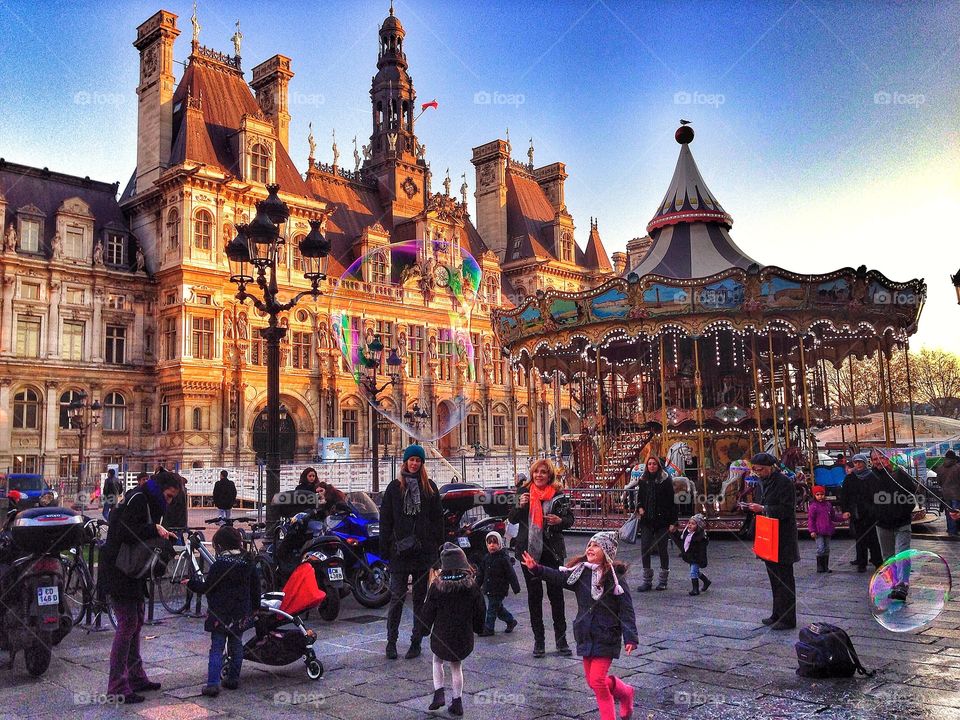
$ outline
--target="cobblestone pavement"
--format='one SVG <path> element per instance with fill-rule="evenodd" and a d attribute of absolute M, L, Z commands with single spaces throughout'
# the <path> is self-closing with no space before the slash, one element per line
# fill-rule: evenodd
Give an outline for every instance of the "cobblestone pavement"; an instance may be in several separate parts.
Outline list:
<path fill-rule="evenodd" d="M 835 539 L 831 575 L 816 575 L 812 542 L 801 542 L 802 563 L 797 567 L 800 625 L 822 619 L 848 629 L 866 667 L 879 669 L 873 679 L 809 680 L 796 676 L 795 632 L 772 632 L 758 623 L 770 608 L 769 585 L 762 565 L 741 541 L 715 538 L 710 547 L 709 574 L 714 583 L 707 594 L 690 598 L 687 567 L 671 554 L 673 573 L 668 591 L 634 594 L 641 643 L 635 655 L 614 661 L 613 671 L 636 689 L 636 718 L 921 718 L 938 720 L 960 716 L 960 608 L 947 607 L 932 627 L 910 634 L 890 633 L 871 619 L 865 594 L 869 575 L 859 575 L 848 563 L 853 543 L 845 538 Z M 449 715 L 425 711 L 432 694 L 430 652 L 414 660 L 402 660 L 406 636 L 401 634 L 401 660 L 385 660 L 385 610 L 370 611 L 348 599 L 337 623 L 309 622 L 320 633 L 317 649 L 326 671 L 319 681 L 308 680 L 302 662 L 279 669 L 244 663 L 239 691 L 224 690 L 216 700 L 201 697 L 209 646 L 202 619 L 166 616 L 159 607 L 162 624 L 143 628 L 143 653 L 150 677 L 164 685 L 143 704 L 126 707 L 100 703 L 105 688 L 112 631 L 92 634 L 76 628 L 56 650 L 49 672 L 38 681 L 28 677 L 20 658 L 12 670 L 0 669 L 0 717 L 37 719 L 139 717 L 158 720 L 179 720 L 215 716 L 260 720 L 291 717 L 407 719 Z M 537 718 L 599 718 L 593 697 L 585 683 L 580 659 L 557 657 L 548 638 L 547 657 L 537 660 L 531 656 L 532 636 L 527 626 L 526 597 L 509 596 L 506 605 L 521 621 L 515 633 L 505 635 L 499 622 L 496 637 L 478 638 L 476 651 L 465 663 L 465 716 L 522 720 Z M 955 564 L 960 546 L 941 540 L 915 538 L 914 545 L 939 552 Z M 620 557 L 639 566 L 639 548 L 622 545 Z M 587 538 L 572 536 L 567 548 L 578 551 Z M 572 622 L 575 610 L 572 594 L 568 594 L 567 617 Z M 636 568 L 629 574 L 631 589 L 639 583 Z M 412 626 L 408 609 L 401 633 Z"/>

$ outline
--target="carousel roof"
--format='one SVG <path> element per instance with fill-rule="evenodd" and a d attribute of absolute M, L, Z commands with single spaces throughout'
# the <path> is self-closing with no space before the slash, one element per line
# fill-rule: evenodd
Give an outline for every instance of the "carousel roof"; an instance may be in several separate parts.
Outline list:
<path fill-rule="evenodd" d="M 653 240 L 652 247 L 640 263 L 629 271 L 642 277 L 649 274 L 678 279 L 706 277 L 734 267 L 745 269 L 756 262 L 742 251 L 734 242 L 728 232 L 734 221 L 724 209 L 703 180 L 689 147 L 694 135 L 692 128 L 685 124 L 676 133 L 677 142 L 681 144 L 681 150 L 671 183 L 664 198 L 646 229 Z"/>

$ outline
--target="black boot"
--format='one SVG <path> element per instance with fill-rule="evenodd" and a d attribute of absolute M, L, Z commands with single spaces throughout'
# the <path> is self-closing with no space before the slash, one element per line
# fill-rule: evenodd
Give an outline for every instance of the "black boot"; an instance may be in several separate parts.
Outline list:
<path fill-rule="evenodd" d="M 433 701 L 431 703 L 428 707 L 429 710 L 435 710 L 439 709 L 444 706 L 445 702 L 445 695 L 444 688 L 439 688 L 434 691 Z"/>
<path fill-rule="evenodd" d="M 699 579 L 701 583 L 701 592 L 706 592 L 712 583 L 707 576 L 703 573 L 699 571 Z"/>
<path fill-rule="evenodd" d="M 541 658 L 545 656 L 545 642 L 543 636 L 538 636 L 540 637 L 535 637 L 534 644 L 533 653 L 533 657 L 537 658 Z"/>
<path fill-rule="evenodd" d="M 568 657 L 572 655 L 572 652 L 568 644 L 565 634 L 556 636 L 556 645 L 557 653 L 562 656 Z"/>
<path fill-rule="evenodd" d="M 388 641 L 386 646 L 385 653 L 387 659 L 397 659 L 398 656 L 396 644 L 396 640 L 392 641 Z"/>
<path fill-rule="evenodd" d="M 829 567 L 829 560 L 830 556 L 829 553 L 823 556 L 823 572 L 828 573 L 832 573 Z"/>
<path fill-rule="evenodd" d="M 824 567 L 823 560 L 823 556 L 818 555 L 816 557 L 817 569 L 816 573 L 821 573 L 825 572 Z"/>
<path fill-rule="evenodd" d="M 463 711 L 462 698 L 458 697 L 453 699 L 449 707 L 449 711 L 451 715 L 458 716 L 463 716 Z"/>
<path fill-rule="evenodd" d="M 407 651 L 405 655 L 405 659 L 413 659 L 419 657 L 421 654 L 421 638 L 411 638 L 411 644 Z"/>
<path fill-rule="evenodd" d="M 700 595 L 699 583 L 698 579 L 694 578 L 691 581 L 692 585 L 692 589 L 688 594 L 692 596 Z"/>

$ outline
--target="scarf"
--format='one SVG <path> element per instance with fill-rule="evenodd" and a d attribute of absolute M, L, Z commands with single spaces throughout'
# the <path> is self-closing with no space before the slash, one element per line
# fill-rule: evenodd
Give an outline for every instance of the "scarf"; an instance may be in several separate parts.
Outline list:
<path fill-rule="evenodd" d="M 149 478 L 143 487 L 145 492 L 158 503 L 162 514 L 166 512 L 168 504 L 163 493 L 155 479 Z"/>
<path fill-rule="evenodd" d="M 566 584 L 572 586 L 576 584 L 583 572 L 584 568 L 588 568 L 592 571 L 591 586 L 591 598 L 596 601 L 600 599 L 604 592 L 603 581 L 603 575 L 601 565 L 583 561 L 571 567 L 564 567 L 558 568 L 563 572 L 569 572 L 569 577 Z M 615 570 L 611 567 L 611 571 L 614 584 L 613 595 L 623 595 L 623 590 L 620 584 Z"/>
<path fill-rule="evenodd" d="M 683 548 L 684 552 L 688 552 L 696 531 L 690 532 L 686 527 L 683 532 L 684 540 L 683 544 Z"/>
<path fill-rule="evenodd" d="M 405 515 L 412 516 L 419 514 L 421 503 L 419 479 L 419 475 L 402 472 L 401 476 L 403 480 L 404 487 L 403 498 L 403 511 Z"/>
<path fill-rule="evenodd" d="M 857 471 L 855 468 L 853 472 L 860 480 L 866 480 L 872 473 L 872 469 L 868 466 L 862 471 Z"/>
<path fill-rule="evenodd" d="M 544 520 L 542 503 L 551 499 L 557 494 L 557 489 L 555 485 L 551 484 L 541 489 L 535 483 L 531 483 L 530 488 L 529 517 L 529 523 L 531 527 L 536 526 L 542 531 L 544 524 Z"/>

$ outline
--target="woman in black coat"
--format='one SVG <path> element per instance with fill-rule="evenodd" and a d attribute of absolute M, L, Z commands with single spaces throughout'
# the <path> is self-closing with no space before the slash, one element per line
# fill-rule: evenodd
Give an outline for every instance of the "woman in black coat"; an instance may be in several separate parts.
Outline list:
<path fill-rule="evenodd" d="M 653 571 L 651 565 L 651 554 L 655 549 L 659 556 L 660 569 L 656 590 L 666 590 L 669 573 L 669 563 L 668 542 L 670 535 L 674 532 L 678 518 L 678 509 L 676 505 L 672 478 L 664 469 L 658 457 L 652 454 L 646 461 L 644 471 L 637 488 L 637 512 L 639 520 L 643 573 L 642 584 L 637 588 L 641 593 L 652 589 Z"/>
<path fill-rule="evenodd" d="M 177 474 L 164 472 L 153 477 L 132 493 L 126 501 L 112 512 L 106 541 L 100 556 L 98 577 L 101 591 L 109 596 L 117 621 L 117 627 L 111 651 L 107 695 L 123 696 L 126 704 L 142 702 L 145 698 L 137 692 L 159 689 L 160 684 L 151 682 L 146 675 L 140 653 L 140 635 L 144 619 L 144 599 L 147 594 L 147 580 L 127 577 L 115 566 L 122 545 L 132 545 L 159 537 L 171 540 L 175 537 L 159 523 L 168 504 L 180 491 L 181 485 Z"/>
<path fill-rule="evenodd" d="M 412 577 L 414 622 L 410 646 L 405 656 L 409 660 L 420 655 L 422 638 L 429 632 L 420 615 L 427 592 L 430 568 L 437 560 L 443 534 L 443 521 L 439 493 L 435 484 L 428 478 L 425 465 L 425 450 L 419 445 L 409 445 L 404 452 L 400 475 L 388 485 L 382 499 L 380 511 L 380 555 L 389 563 L 390 577 L 390 601 L 387 617 L 387 643 L 385 652 L 388 659 L 397 658 L 397 643 L 404 602 Z"/>
<path fill-rule="evenodd" d="M 509 522 L 518 524 L 518 533 L 514 541 L 514 549 L 519 560 L 526 551 L 539 563 L 551 568 L 558 568 L 565 560 L 566 550 L 562 531 L 573 526 L 574 520 L 568 498 L 564 495 L 553 464 L 545 459 L 534 463 L 530 468 L 531 483 L 518 492 L 517 506 L 510 515 Z M 533 657 L 543 657 L 545 653 L 545 631 L 543 617 L 543 581 L 524 568 L 523 573 L 527 591 L 531 625 L 534 635 Z M 562 588 L 548 584 L 547 593 L 551 608 L 557 653 L 569 657 L 572 653 L 566 640 L 566 620 Z"/>

